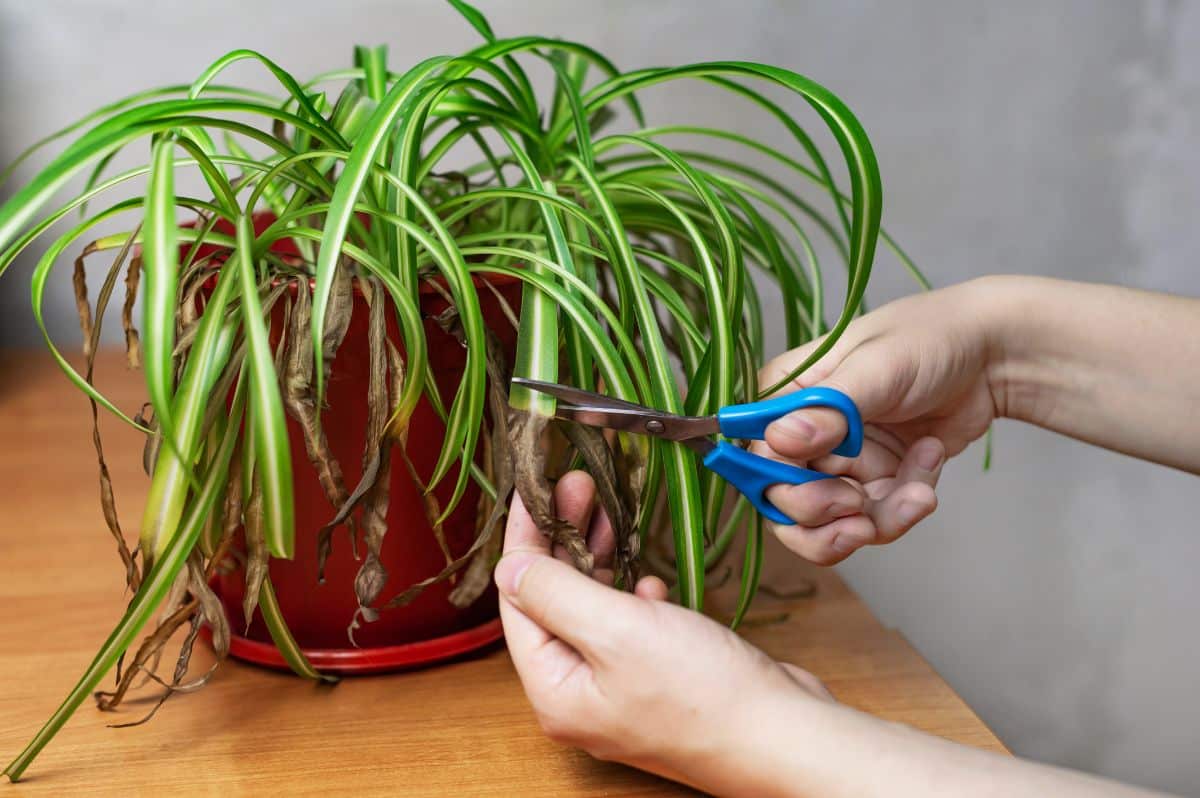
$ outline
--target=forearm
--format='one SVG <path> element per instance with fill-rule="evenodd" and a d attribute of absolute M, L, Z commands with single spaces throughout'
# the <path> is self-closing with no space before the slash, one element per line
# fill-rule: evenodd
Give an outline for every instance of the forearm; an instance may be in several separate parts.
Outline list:
<path fill-rule="evenodd" d="M 738 753 L 740 761 L 727 763 L 726 774 L 735 773 L 738 780 L 707 786 L 720 794 L 766 796 L 875 796 L 904 797 L 1053 795 L 1068 798 L 1116 798 L 1120 796 L 1146 796 L 1152 793 L 1091 776 L 963 746 L 898 724 L 886 722 L 847 707 L 798 694 L 789 699 L 771 702 L 753 735 L 743 737 L 745 744 Z"/>
<path fill-rule="evenodd" d="M 989 378 L 1000 414 L 1137 457 L 1200 474 L 1200 426 L 1195 415 L 1200 404 L 1200 300 L 1117 287 L 1029 277 L 990 277 L 972 282 L 989 339 Z"/>

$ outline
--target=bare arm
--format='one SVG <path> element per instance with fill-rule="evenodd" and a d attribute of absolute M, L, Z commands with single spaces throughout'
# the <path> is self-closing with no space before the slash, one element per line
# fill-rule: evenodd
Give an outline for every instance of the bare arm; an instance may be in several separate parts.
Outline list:
<path fill-rule="evenodd" d="M 996 277 L 978 281 L 978 288 L 991 294 L 988 302 L 990 354 L 989 376 L 1001 414 L 1133 456 L 1200 474 L 1200 300 L 1112 286 L 1025 277 Z"/>
<path fill-rule="evenodd" d="M 1200 474 L 1200 300 L 1117 287 L 1020 276 L 994 276 L 891 302 L 854 322 L 829 353 L 794 381 L 795 388 L 822 383 L 846 391 L 858 405 L 869 428 L 862 455 L 852 461 L 827 455 L 846 432 L 843 418 L 832 411 L 803 410 L 772 423 L 760 451 L 770 456 L 809 463 L 845 478 L 772 488 L 769 496 L 797 525 L 774 528 L 784 543 L 805 558 L 824 565 L 838 562 L 862 546 L 893 542 L 937 507 L 935 488 L 944 462 L 985 433 L 994 418 L 1010 417 L 1127 454 Z M 816 343 L 781 356 L 764 368 L 762 382 L 772 384 L 805 359 Z"/>
<path fill-rule="evenodd" d="M 1052 795 L 1061 798 L 1125 798 L 1160 794 L 1074 771 L 967 747 L 897 724 L 889 723 L 840 705 L 799 697 L 779 713 L 765 734 L 772 742 L 759 752 L 766 759 L 758 770 L 773 774 L 778 796 L 881 796 L 934 798 L 971 795 L 975 797 Z M 745 794 L 765 794 L 749 790 Z"/>
<path fill-rule="evenodd" d="M 583 575 L 557 557 L 517 497 L 513 499 L 505 540 L 505 554 L 495 569 L 510 656 L 542 726 L 551 737 L 602 758 L 624 762 L 723 796 L 784 797 L 886 796 L 890 798 L 954 796 L 1062 796 L 1066 798 L 1112 798 L 1151 794 L 1091 776 L 969 748 L 839 705 L 814 676 L 791 664 L 778 663 L 710 619 L 666 602 L 667 587 L 655 577 L 642 578 L 632 596 L 601 584 L 611 578 L 612 529 L 602 512 L 593 512 L 595 484 L 585 474 L 570 473 L 556 485 L 557 511 L 587 534 L 598 564 L 594 579 Z"/>

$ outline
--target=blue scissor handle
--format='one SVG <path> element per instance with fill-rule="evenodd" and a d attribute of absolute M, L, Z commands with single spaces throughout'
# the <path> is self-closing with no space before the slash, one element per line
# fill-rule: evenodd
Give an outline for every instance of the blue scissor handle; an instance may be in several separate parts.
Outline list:
<path fill-rule="evenodd" d="M 765 492 L 769 486 L 782 483 L 797 485 L 816 480 L 832 478 L 830 475 L 759 456 L 726 441 L 721 441 L 705 456 L 703 463 L 708 469 L 718 474 L 745 496 L 756 508 L 761 515 L 781 525 L 791 525 L 795 522 L 775 507 L 766 497 Z"/>
<path fill-rule="evenodd" d="M 730 438 L 750 440 L 763 440 L 766 428 L 770 423 L 792 412 L 805 408 L 824 407 L 839 411 L 846 419 L 848 430 L 846 436 L 833 453 L 844 457 L 856 457 L 860 453 L 863 439 L 863 425 L 859 410 L 849 396 L 835 389 L 827 387 L 812 387 L 757 402 L 722 407 L 717 415 L 721 433 Z"/>
<path fill-rule="evenodd" d="M 762 440 L 769 423 L 795 410 L 813 407 L 828 407 L 839 411 L 847 420 L 848 434 L 832 453 L 853 458 L 860 453 L 863 440 L 863 427 L 860 413 L 851 399 L 840 391 L 825 387 L 814 387 L 762 401 L 722 408 L 717 415 L 722 434 L 732 438 Z M 795 522 L 780 511 L 766 498 L 765 491 L 773 484 L 798 485 L 833 476 L 756 455 L 735 445 L 722 441 L 704 457 L 704 466 L 720 475 L 743 494 L 765 518 L 782 525 L 791 525 Z"/>

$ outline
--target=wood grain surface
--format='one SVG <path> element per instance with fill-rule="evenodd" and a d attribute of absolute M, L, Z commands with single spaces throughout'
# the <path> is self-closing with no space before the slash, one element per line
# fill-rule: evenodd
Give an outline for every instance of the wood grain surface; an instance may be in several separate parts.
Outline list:
<path fill-rule="evenodd" d="M 116 713 L 103 713 L 86 703 L 16 785 L 0 785 L 0 798 L 42 795 L 303 795 L 310 794 L 582 796 L 685 794 L 676 785 L 554 745 L 542 736 L 526 702 L 506 651 L 499 645 L 477 656 L 440 667 L 386 676 L 349 678 L 331 689 L 234 661 L 223 664 L 207 688 L 171 698 L 153 720 L 135 728 L 112 729 L 107 724 L 134 721 L 152 706 L 157 692 L 145 688 Z M 0 351 L 0 727 L 0 754 L 7 762 L 38 728 L 82 672 L 120 614 L 126 599 L 120 564 L 101 515 L 87 401 L 67 383 L 45 352 Z M 1000 741 L 898 633 L 884 628 L 833 571 L 804 568 L 784 552 L 771 549 L 765 581 L 782 590 L 816 579 L 816 597 L 783 599 L 760 596 L 744 635 L 776 658 L 798 663 L 822 678 L 839 700 L 877 715 L 970 745 L 1003 751 Z M 110 419 L 103 422 L 109 461 L 128 540 L 135 541 L 145 487 L 138 434 Z M 100 387 L 131 415 L 142 402 L 140 375 L 125 371 L 119 354 L 105 352 Z"/>

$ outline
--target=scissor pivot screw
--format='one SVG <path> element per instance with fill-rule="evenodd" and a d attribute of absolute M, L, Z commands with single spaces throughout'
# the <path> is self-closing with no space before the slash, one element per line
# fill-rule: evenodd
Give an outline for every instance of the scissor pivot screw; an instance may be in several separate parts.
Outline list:
<path fill-rule="evenodd" d="M 645 424 L 645 428 L 648 433 L 659 434 L 663 432 L 665 428 L 663 422 L 659 420 L 648 420 Z"/>

